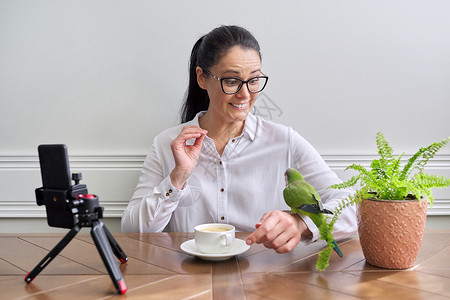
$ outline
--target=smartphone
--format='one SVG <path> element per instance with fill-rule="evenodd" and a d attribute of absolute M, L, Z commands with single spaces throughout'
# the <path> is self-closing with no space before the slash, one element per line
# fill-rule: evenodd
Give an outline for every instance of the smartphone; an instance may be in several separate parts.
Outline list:
<path fill-rule="evenodd" d="M 67 146 L 62 144 L 54 144 L 52 145 L 42 145 L 38 146 L 39 159 L 40 163 L 42 181 L 44 189 L 68 189 L 71 185 L 71 177 L 69 165 Z"/>
<path fill-rule="evenodd" d="M 63 144 L 52 144 L 50 145 L 42 145 L 38 146 L 38 150 L 43 187 L 36 190 L 36 196 L 38 205 L 44 204 L 46 207 L 47 219 L 48 225 L 52 227 L 71 228 L 76 224 L 76 218 L 69 206 L 69 192 L 72 186 L 67 147 Z"/>

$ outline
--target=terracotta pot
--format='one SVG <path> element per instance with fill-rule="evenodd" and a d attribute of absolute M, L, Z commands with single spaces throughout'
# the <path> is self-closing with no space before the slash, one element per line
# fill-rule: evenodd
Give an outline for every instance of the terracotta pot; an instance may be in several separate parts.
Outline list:
<path fill-rule="evenodd" d="M 406 269 L 413 266 L 422 242 L 427 214 L 427 201 L 409 200 L 371 200 L 363 199 L 358 206 L 358 230 L 361 246 L 367 263 L 379 267 L 391 269 Z"/>

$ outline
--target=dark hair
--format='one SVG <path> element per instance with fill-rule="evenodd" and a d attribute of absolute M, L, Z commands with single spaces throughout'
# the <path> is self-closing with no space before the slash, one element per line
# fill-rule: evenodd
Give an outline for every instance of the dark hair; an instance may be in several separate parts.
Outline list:
<path fill-rule="evenodd" d="M 198 112 L 207 110 L 209 105 L 209 98 L 206 90 L 199 87 L 197 80 L 196 69 L 197 65 L 204 69 L 208 69 L 216 64 L 229 50 L 235 46 L 239 46 L 245 49 L 252 49 L 258 52 L 261 59 L 260 47 L 259 44 L 253 35 L 247 30 L 238 26 L 222 26 L 212 30 L 211 32 L 201 37 L 195 44 L 191 53 L 189 67 L 189 81 L 185 99 L 181 111 L 181 122 L 183 123 L 192 120 Z"/>

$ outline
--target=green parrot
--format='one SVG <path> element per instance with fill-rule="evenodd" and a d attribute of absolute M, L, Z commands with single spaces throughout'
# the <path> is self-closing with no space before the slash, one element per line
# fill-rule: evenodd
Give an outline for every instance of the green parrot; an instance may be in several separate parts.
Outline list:
<path fill-rule="evenodd" d="M 324 214 L 333 214 L 332 212 L 324 208 L 320 197 L 316 190 L 311 185 L 305 181 L 300 173 L 296 170 L 292 168 L 288 168 L 285 173 L 286 186 L 283 192 L 283 196 L 287 205 L 291 208 L 292 213 L 301 213 L 311 218 L 311 219 L 318 228 L 322 238 L 326 240 L 329 245 L 332 244 L 337 254 L 341 257 L 343 257 L 343 253 L 339 248 L 331 233 L 327 223 Z"/>

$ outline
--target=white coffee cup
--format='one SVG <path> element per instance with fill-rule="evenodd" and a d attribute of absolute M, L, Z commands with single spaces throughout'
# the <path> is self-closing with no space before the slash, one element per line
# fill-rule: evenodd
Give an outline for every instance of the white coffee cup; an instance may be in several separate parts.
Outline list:
<path fill-rule="evenodd" d="M 195 244 L 198 250 L 203 253 L 212 254 L 221 254 L 229 252 L 231 250 L 233 243 L 235 239 L 235 227 L 231 225 L 227 224 L 213 223 L 207 224 L 202 224 L 195 227 Z"/>

